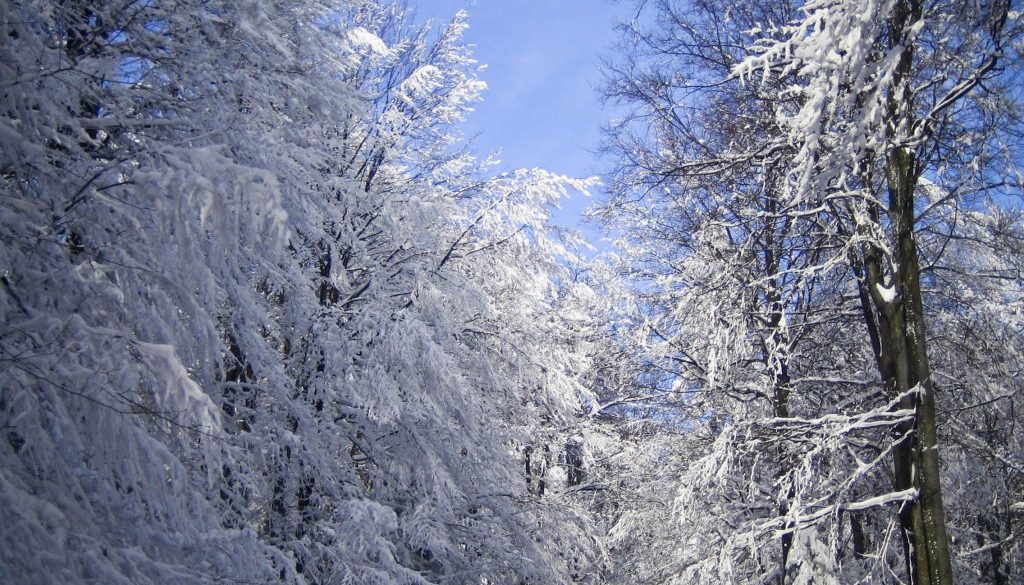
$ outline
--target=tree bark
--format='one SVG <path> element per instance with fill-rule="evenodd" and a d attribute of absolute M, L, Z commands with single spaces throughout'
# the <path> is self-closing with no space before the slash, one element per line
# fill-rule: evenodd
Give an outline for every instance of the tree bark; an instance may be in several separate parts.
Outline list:
<path fill-rule="evenodd" d="M 922 16 L 921 0 L 901 0 L 894 6 L 890 21 L 890 46 L 903 48 L 895 73 L 888 106 L 888 127 L 889 147 L 885 163 L 894 254 L 891 279 L 898 292 L 890 307 L 889 331 L 895 358 L 896 390 L 902 397 L 901 408 L 914 408 L 913 428 L 906 429 L 894 454 L 897 483 L 918 488 L 918 497 L 902 507 L 900 517 L 904 532 L 909 532 L 911 574 L 914 585 L 952 585 L 952 570 L 942 499 L 936 430 L 937 422 L 935 397 L 927 349 L 925 320 L 920 282 L 920 269 L 914 231 L 915 216 L 914 196 L 920 173 L 914 153 L 908 145 L 902 143 L 911 125 L 913 98 L 910 87 L 914 55 L 909 30 Z"/>
<path fill-rule="evenodd" d="M 894 275 L 901 290 L 897 303 L 902 317 L 902 331 L 897 332 L 903 341 L 898 361 L 906 370 L 906 383 L 900 389 L 901 393 L 917 390 L 905 398 L 908 406 L 914 406 L 914 429 L 905 440 L 908 444 L 910 464 L 910 483 L 919 490 L 917 501 L 912 503 L 914 583 L 918 585 L 952 585 L 952 572 L 941 490 L 936 428 L 937 424 L 935 395 L 927 352 L 925 321 L 920 283 L 920 270 L 913 228 L 914 220 L 914 192 L 918 178 L 913 155 L 907 148 L 898 148 L 889 156 L 887 177 L 890 194 L 890 210 L 897 247 L 895 251 L 898 268 Z"/>

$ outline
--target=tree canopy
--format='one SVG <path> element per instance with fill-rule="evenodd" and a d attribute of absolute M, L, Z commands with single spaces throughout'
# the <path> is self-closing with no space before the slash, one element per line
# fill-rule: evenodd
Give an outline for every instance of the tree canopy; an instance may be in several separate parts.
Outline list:
<path fill-rule="evenodd" d="M 603 97 L 625 115 L 606 126 L 604 183 L 533 168 L 500 172 L 461 135 L 460 125 L 487 88 L 465 36 L 470 16 L 462 10 L 441 26 L 415 23 L 412 3 L 371 0 L 73 0 L 12 0 L 0 4 L 0 562 L 0 581 L 24 583 L 289 583 L 294 584 L 497 583 L 1013 583 L 1024 577 L 1024 425 L 1018 425 L 1024 345 L 1023 21 L 1012 0 L 639 1 L 607 63 Z M 560 198 L 590 191 L 602 193 L 591 215 L 619 241 L 593 258 L 549 216 Z"/>

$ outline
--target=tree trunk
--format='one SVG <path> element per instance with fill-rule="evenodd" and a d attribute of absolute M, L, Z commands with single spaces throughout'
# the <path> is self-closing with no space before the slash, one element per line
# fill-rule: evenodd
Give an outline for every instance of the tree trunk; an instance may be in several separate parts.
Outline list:
<path fill-rule="evenodd" d="M 893 258 L 888 270 L 881 249 L 873 244 L 866 244 L 862 267 L 855 268 L 861 281 L 861 301 L 879 372 L 890 400 L 900 398 L 894 408 L 914 412 L 912 419 L 893 428 L 894 490 L 901 491 L 913 488 L 918 490 L 918 497 L 900 506 L 899 519 L 908 575 L 914 585 L 951 585 L 952 574 L 941 492 L 936 431 L 936 408 L 926 344 L 925 322 L 920 284 L 920 271 L 913 229 L 914 221 L 913 195 L 917 180 L 913 155 L 906 149 L 897 149 L 888 156 L 886 168 L 890 199 L 889 213 L 892 224 Z M 882 288 L 892 290 L 892 294 L 882 294 Z"/>
<path fill-rule="evenodd" d="M 913 154 L 907 148 L 899 147 L 890 154 L 887 163 L 887 179 L 889 186 L 890 206 L 896 243 L 895 260 L 898 267 L 893 276 L 899 287 L 900 293 L 896 301 L 902 331 L 893 331 L 903 342 L 897 349 L 898 370 L 906 369 L 906 381 L 898 386 L 900 393 L 917 390 L 903 400 L 915 408 L 914 428 L 905 441 L 909 449 L 910 468 L 902 472 L 910 474 L 909 481 L 919 492 L 916 502 L 912 503 L 914 584 L 919 585 L 952 585 L 952 573 L 941 491 L 936 428 L 937 422 L 935 397 L 926 345 L 926 330 L 920 283 L 920 271 L 914 234 L 914 194 L 918 175 Z"/>
<path fill-rule="evenodd" d="M 791 379 L 789 371 L 789 350 L 790 342 L 783 299 L 783 285 L 778 276 L 780 267 L 778 247 L 780 238 L 776 238 L 778 227 L 774 220 L 779 210 L 778 201 L 774 195 L 767 197 L 765 210 L 771 219 L 766 221 L 762 230 L 764 274 L 772 279 L 765 293 L 767 336 L 764 342 L 764 359 L 766 368 L 771 376 L 773 417 L 790 418 L 789 400 L 791 389 Z M 778 512 L 782 518 L 790 513 L 790 503 L 795 495 L 791 474 L 794 463 L 784 443 L 776 444 L 777 480 L 789 482 L 784 496 L 780 498 Z M 787 566 L 796 528 L 792 521 L 787 520 L 780 539 L 780 567 L 779 584 L 783 585 L 787 577 Z"/>
<path fill-rule="evenodd" d="M 893 453 L 895 491 L 917 488 L 918 496 L 900 506 L 899 518 L 908 574 L 913 585 L 952 585 L 952 572 L 942 499 L 936 430 L 936 405 L 927 350 L 925 321 L 920 282 L 920 269 L 914 231 L 915 216 L 914 196 L 920 173 L 914 153 L 903 141 L 911 124 L 913 108 L 910 86 L 913 63 L 913 47 L 907 31 L 921 16 L 921 0 L 900 0 L 894 7 L 890 19 L 890 48 L 902 47 L 887 107 L 887 131 L 889 150 L 885 154 L 885 176 L 888 192 L 892 258 L 886 263 L 881 246 L 865 244 L 862 270 L 857 271 L 861 280 L 861 300 L 879 371 L 890 400 L 900 396 L 897 408 L 914 412 L 913 419 L 893 429 L 896 444 Z M 872 209 L 873 221 L 878 221 L 878 209 Z"/>
<path fill-rule="evenodd" d="M 771 322 L 772 328 L 771 341 L 775 355 L 769 359 L 773 380 L 773 413 L 776 418 L 789 418 L 789 395 L 791 388 L 791 383 L 788 366 L 788 353 L 785 349 L 789 344 L 788 338 L 781 326 L 783 318 L 781 301 L 773 300 Z M 781 571 L 779 583 L 784 584 L 786 579 L 788 558 L 791 549 L 796 528 L 792 521 L 787 520 L 781 539 Z M 781 480 L 792 472 L 793 462 L 784 445 L 777 445 L 778 476 Z M 784 517 L 789 513 L 791 501 L 795 495 L 791 481 L 785 496 L 779 504 L 779 514 Z"/>
<path fill-rule="evenodd" d="M 927 349 L 925 320 L 920 282 L 920 269 L 914 231 L 915 216 L 914 196 L 920 173 L 914 153 L 903 141 L 910 127 L 914 109 L 911 82 L 913 67 L 913 42 L 908 31 L 922 16 L 922 0 L 901 0 L 894 6 L 890 21 L 890 47 L 902 47 L 900 60 L 894 73 L 893 88 L 889 98 L 887 131 L 889 142 L 885 168 L 889 197 L 889 212 L 892 223 L 894 264 L 891 277 L 898 294 L 889 308 L 895 318 L 889 322 L 896 366 L 896 390 L 903 396 L 901 408 L 912 407 L 914 412 L 913 426 L 902 439 L 894 455 L 897 483 L 915 487 L 918 491 L 917 499 L 904 505 L 900 517 L 905 532 L 910 529 L 912 579 L 915 585 L 952 585 L 952 572 L 941 490 L 936 428 L 937 422 L 935 397 Z"/>

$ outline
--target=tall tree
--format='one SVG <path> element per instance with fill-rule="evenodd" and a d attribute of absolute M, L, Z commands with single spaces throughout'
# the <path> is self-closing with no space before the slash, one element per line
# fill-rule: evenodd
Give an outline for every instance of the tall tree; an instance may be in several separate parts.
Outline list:
<path fill-rule="evenodd" d="M 899 441 L 894 451 L 895 488 L 915 490 L 915 497 L 901 505 L 900 518 L 912 581 L 916 583 L 952 583 L 953 575 L 942 498 L 937 430 L 936 391 L 930 365 L 919 250 L 915 230 L 923 208 L 919 194 L 922 177 L 935 174 L 941 182 L 942 167 L 950 163 L 949 126 L 971 127 L 981 122 L 978 140 L 995 141 L 999 136 L 982 120 L 1006 118 L 1011 112 L 983 95 L 999 86 L 999 73 L 1008 62 L 1004 49 L 1020 32 L 1006 25 L 1011 4 L 1001 1 L 986 3 L 969 15 L 960 3 L 895 0 L 866 8 L 857 3 L 832 2 L 812 3 L 804 8 L 805 17 L 790 27 L 781 41 L 761 44 L 764 51 L 736 69 L 742 75 L 761 67 L 797 70 L 802 83 L 794 92 L 806 97 L 798 113 L 779 112 L 780 120 L 799 149 L 791 175 L 793 199 L 818 199 L 823 191 L 843 197 L 856 227 L 851 232 L 851 242 L 858 239 L 855 263 L 865 304 L 865 319 L 888 396 L 899 399 L 901 409 L 915 412 L 913 418 L 894 429 Z M 975 158 L 964 161 L 975 166 L 994 163 L 999 174 L 1001 162 Z"/>
<path fill-rule="evenodd" d="M 1006 3 L 987 4 L 967 19 L 955 4 L 812 2 L 800 7 L 788 2 L 761 2 L 736 8 L 716 2 L 644 2 L 653 9 L 627 28 L 626 59 L 612 66 L 612 95 L 634 105 L 636 114 L 611 130 L 612 150 L 621 155 L 613 196 L 603 213 L 631 237 L 628 271 L 644 279 L 638 297 L 651 300 L 646 330 L 662 350 L 663 368 L 694 396 L 719 395 L 715 445 L 691 472 L 695 480 L 682 490 L 683 518 L 698 536 L 693 544 L 700 551 L 707 540 L 697 513 L 711 504 L 733 527 L 712 537 L 721 555 L 694 554 L 689 574 L 698 579 L 756 579 L 774 571 L 778 580 L 841 573 L 888 572 L 885 545 L 878 552 L 881 566 L 869 567 L 865 521 L 884 528 L 883 506 L 896 501 L 910 580 L 923 583 L 949 582 L 952 572 L 942 514 L 936 407 L 924 311 L 946 311 L 932 271 L 965 242 L 956 213 L 985 213 L 982 198 L 996 203 L 1020 184 L 1013 178 L 1020 147 L 1011 86 L 1020 52 L 1010 50 L 1020 32 Z M 829 521 L 828 546 L 841 549 L 840 535 L 852 539 L 852 553 L 837 564 L 815 540 L 815 525 Z M 780 556 L 767 561 L 760 545 L 735 547 L 741 534 L 781 540 Z M 881 463 L 891 455 L 896 479 L 887 490 Z M 768 445 L 777 464 L 767 465 L 761 451 Z M 957 133 L 971 136 L 967 144 L 955 143 Z M 710 403 L 690 400 L 698 413 Z M 699 418 L 714 421 L 713 409 Z"/>
<path fill-rule="evenodd" d="M 856 367 L 866 358 L 837 335 L 851 308 L 844 281 L 827 267 L 839 264 L 830 221 L 813 204 L 793 209 L 785 198 L 785 165 L 796 153 L 777 139 L 781 130 L 774 117 L 774 108 L 795 108 L 798 101 L 783 94 L 787 83 L 749 87 L 728 79 L 732 68 L 748 56 L 758 22 L 785 21 L 793 17 L 793 6 L 783 2 L 760 2 L 734 8 L 718 2 L 653 2 L 652 28 L 629 27 L 624 45 L 630 47 L 622 62 L 613 64 L 608 96 L 633 106 L 633 115 L 610 130 L 610 148 L 621 156 L 611 199 L 599 213 L 631 241 L 625 271 L 644 281 L 639 294 L 647 318 L 639 322 L 656 362 L 685 413 L 710 423 L 706 443 L 737 436 L 720 432 L 732 423 L 759 427 L 727 451 L 746 458 L 767 447 L 772 456 L 753 460 L 761 492 L 746 511 L 737 510 L 736 523 L 775 521 L 782 523 L 765 529 L 779 542 L 772 567 L 782 579 L 794 560 L 789 558 L 807 474 L 820 472 L 810 460 L 821 455 L 792 440 L 793 429 L 771 433 L 772 420 L 818 416 L 824 403 L 835 402 L 839 413 L 848 407 L 835 394 L 863 392 L 864 380 L 859 376 L 839 377 L 833 373 L 840 364 Z M 705 483 L 716 477 L 701 469 L 690 482 L 695 493 L 719 494 L 740 488 Z M 704 562 L 715 557 L 701 552 L 706 548 L 730 551 L 746 548 L 730 536 L 727 543 L 706 539 L 689 555 Z"/>

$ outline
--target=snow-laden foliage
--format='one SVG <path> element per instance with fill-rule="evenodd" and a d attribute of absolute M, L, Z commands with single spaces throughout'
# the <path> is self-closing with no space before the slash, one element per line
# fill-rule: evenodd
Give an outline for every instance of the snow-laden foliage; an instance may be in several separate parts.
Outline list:
<path fill-rule="evenodd" d="M 402 8 L 373 2 L 75 1 L 23 0 L 0 5 L 2 93 L 0 119 L 0 315 L 0 518 L 0 581 L 23 583 L 290 583 L 561 582 L 587 579 L 605 563 L 578 506 L 553 504 L 522 469 L 523 452 L 545 428 L 548 445 L 564 445 L 582 391 L 571 347 L 548 341 L 568 337 L 573 320 L 559 312 L 556 278 L 574 255 L 547 228 L 545 206 L 586 183 L 535 170 L 488 178 L 486 167 L 459 151 L 453 127 L 485 88 L 461 39 L 465 13 L 439 31 L 409 26 Z"/>
<path fill-rule="evenodd" d="M 676 460 L 679 477 L 674 519 L 654 530 L 632 522 L 634 538 L 662 539 L 670 533 L 683 543 L 657 579 L 685 582 L 967 582 L 1011 583 L 1020 576 L 1018 495 L 1016 401 L 1021 283 L 1019 253 L 1021 28 L 1018 10 L 1004 2 L 931 2 L 759 1 L 740 5 L 714 0 L 654 0 L 623 31 L 622 56 L 610 66 L 606 96 L 630 108 L 608 131 L 608 148 L 620 158 L 611 175 L 611 195 L 597 214 L 622 236 L 620 269 L 634 280 L 633 336 L 665 398 L 656 420 L 691 420 L 693 452 Z M 984 502 L 965 494 L 977 488 Z"/>

